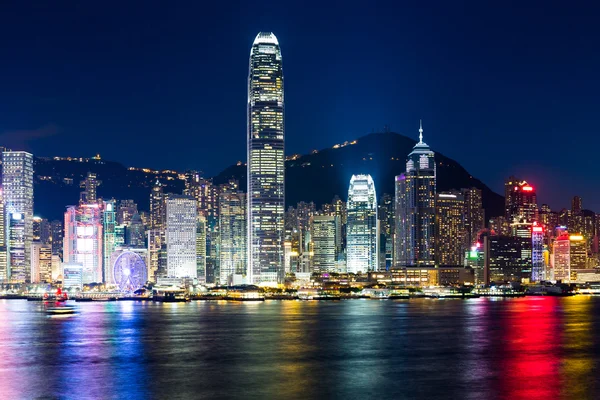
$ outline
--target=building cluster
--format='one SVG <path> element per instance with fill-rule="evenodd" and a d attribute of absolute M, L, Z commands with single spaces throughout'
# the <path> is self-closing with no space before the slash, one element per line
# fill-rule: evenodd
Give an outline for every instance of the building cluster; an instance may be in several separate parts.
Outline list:
<path fill-rule="evenodd" d="M 96 192 L 102 182 L 90 171 L 81 183 L 80 201 L 67 207 L 62 222 L 34 217 L 33 188 L 34 158 L 27 152 L 2 149 L 2 188 L 0 195 L 0 283 L 63 281 L 64 287 L 97 284 L 132 292 L 149 282 L 175 282 L 192 281 L 202 284 L 229 285 L 279 285 L 290 280 L 308 280 L 317 274 L 321 277 L 339 274 L 358 276 L 378 273 L 394 281 L 419 286 L 442 282 L 458 282 L 482 285 L 503 282 L 579 281 L 594 280 L 597 269 L 600 217 L 583 208 L 581 198 L 574 197 L 571 209 L 554 212 L 545 204 L 538 207 L 535 189 L 528 182 L 512 177 L 505 182 L 505 215 L 485 221 L 481 189 L 465 188 L 441 192 L 436 189 L 436 155 L 423 140 L 423 127 L 419 127 L 419 141 L 407 156 L 405 171 L 395 177 L 395 193 L 378 196 L 372 176 L 360 173 L 350 177 L 346 202 L 337 196 L 330 203 L 319 206 L 304 201 L 285 210 L 284 100 L 282 58 L 278 40 L 272 33 L 259 33 L 251 48 L 248 79 L 247 194 L 241 191 L 237 180 L 218 185 L 194 171 L 183 173 L 164 171 L 185 180 L 184 193 L 168 193 L 159 180 L 151 187 L 149 212 L 140 211 L 133 200 L 100 198 Z"/>

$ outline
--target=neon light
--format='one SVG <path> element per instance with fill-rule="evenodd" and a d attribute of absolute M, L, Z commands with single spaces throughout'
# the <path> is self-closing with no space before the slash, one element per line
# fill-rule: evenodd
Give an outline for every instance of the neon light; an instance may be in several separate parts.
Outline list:
<path fill-rule="evenodd" d="M 543 227 L 537 226 L 533 226 L 533 232 L 543 232 Z"/>
<path fill-rule="evenodd" d="M 523 186 L 522 189 L 524 191 L 533 191 L 533 188 L 530 186 Z"/>
<path fill-rule="evenodd" d="M 476 251 L 470 251 L 469 254 L 469 258 L 472 259 L 477 259 L 478 257 L 478 252 Z"/>
<path fill-rule="evenodd" d="M 580 241 L 584 240 L 584 237 L 581 235 L 570 235 L 569 238 L 571 241 Z"/>

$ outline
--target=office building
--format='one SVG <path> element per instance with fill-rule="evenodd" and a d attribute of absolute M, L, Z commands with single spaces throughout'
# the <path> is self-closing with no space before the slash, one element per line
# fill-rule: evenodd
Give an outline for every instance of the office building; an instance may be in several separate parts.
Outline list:
<path fill-rule="evenodd" d="M 40 242 L 44 244 L 50 243 L 51 239 L 51 228 L 50 224 L 47 219 L 39 217 L 33 217 L 33 241 Z"/>
<path fill-rule="evenodd" d="M 196 236 L 196 261 L 197 277 L 200 283 L 206 283 L 206 252 L 207 248 L 206 244 L 207 240 L 207 226 L 206 219 L 203 215 L 199 213 L 197 217 Z M 246 239 L 246 230 L 243 234 L 244 242 Z M 247 257 L 247 253 L 248 252 L 244 253 L 244 257 Z"/>
<path fill-rule="evenodd" d="M 536 282 L 542 281 L 546 279 L 546 275 L 545 264 L 543 253 L 544 249 L 544 234 L 545 234 L 543 226 L 536 223 L 534 223 L 531 228 L 532 252 L 531 261 L 532 259 L 532 266 L 531 281 Z"/>
<path fill-rule="evenodd" d="M 97 204 L 81 204 L 78 206 L 68 206 L 65 215 L 65 228 L 63 257 L 66 264 L 80 264 L 82 267 L 82 278 L 84 284 L 91 283 L 100 283 L 104 281 L 103 261 L 103 236 L 102 211 L 101 207 Z"/>
<path fill-rule="evenodd" d="M 222 285 L 232 284 L 234 275 L 247 275 L 247 225 L 246 221 L 247 215 L 247 202 L 245 193 L 237 191 L 221 193 L 219 197 L 219 218 L 220 260 L 219 265 L 220 269 L 219 278 L 219 283 Z"/>
<path fill-rule="evenodd" d="M 167 276 L 174 278 L 197 278 L 197 272 L 196 249 L 197 211 L 196 200 L 189 196 L 169 194 L 166 200 L 166 229 L 165 233 L 167 266 Z"/>
<path fill-rule="evenodd" d="M 277 39 L 273 33 L 262 32 L 257 35 L 251 48 L 248 84 L 248 190 L 248 273 L 250 283 L 271 282 L 283 283 L 284 275 L 283 255 L 284 233 L 284 109 L 284 94 L 281 50 Z"/>
<path fill-rule="evenodd" d="M 3 283 L 8 281 L 9 274 L 7 260 L 8 255 L 7 244 L 6 226 L 7 217 L 5 212 L 3 191 L 0 186 L 0 282 Z"/>
<path fill-rule="evenodd" d="M 347 213 L 347 273 L 365 273 L 378 270 L 378 261 L 379 237 L 377 213 L 377 203 L 376 192 L 374 182 L 370 175 L 353 175 L 351 179 L 348 192 Z"/>
<path fill-rule="evenodd" d="M 136 248 L 141 248 L 145 247 L 145 228 L 139 213 L 135 213 L 132 217 L 129 224 L 126 228 L 126 242 L 129 247 Z"/>
<path fill-rule="evenodd" d="M 32 252 L 31 281 L 33 283 L 48 283 L 52 282 L 52 249 L 50 244 L 47 244 L 36 241 L 32 242 Z"/>
<path fill-rule="evenodd" d="M 510 178 L 505 181 L 505 217 L 509 224 L 515 221 L 522 221 L 531 223 L 539 220 L 536 192 L 534 188 L 525 181 L 511 176 Z"/>
<path fill-rule="evenodd" d="M 436 265 L 454 266 L 463 265 L 465 247 L 464 244 L 465 227 L 463 213 L 465 206 L 464 196 L 459 192 L 443 192 L 437 193 L 436 206 L 436 232 L 435 239 Z"/>
<path fill-rule="evenodd" d="M 482 193 L 480 189 L 474 188 L 465 188 L 461 190 L 464 200 L 464 211 L 463 209 L 465 237 L 464 240 L 465 248 L 468 249 L 478 242 L 478 233 L 485 227 L 485 213 L 482 204 Z"/>
<path fill-rule="evenodd" d="M 157 180 L 152 188 L 150 198 L 150 224 L 149 228 L 154 229 L 163 230 L 165 225 L 165 195 L 163 191 L 163 185 Z"/>
<path fill-rule="evenodd" d="M 312 262 L 313 272 L 321 273 L 324 272 L 338 272 L 336 269 L 336 216 L 330 215 L 316 215 L 312 217 L 312 247 L 313 255 Z"/>
<path fill-rule="evenodd" d="M 83 271 L 83 267 L 81 264 L 71 263 L 65 263 L 62 265 L 63 289 L 81 291 L 84 283 L 83 278 L 84 274 Z"/>
<path fill-rule="evenodd" d="M 423 130 L 421 125 L 419 131 L 419 141 L 408 156 L 405 174 L 396 177 L 396 191 L 395 195 L 396 207 L 396 259 L 395 264 L 400 266 L 421 265 L 434 265 L 435 251 L 435 211 L 436 189 L 436 167 L 434 153 L 423 140 Z"/>
<path fill-rule="evenodd" d="M 554 280 L 563 282 L 564 283 L 569 283 L 571 275 L 570 239 L 568 233 L 564 232 L 553 241 L 552 251 L 553 265 L 553 276 Z"/>
<path fill-rule="evenodd" d="M 97 194 L 97 187 L 102 183 L 97 178 L 96 174 L 88 171 L 86 178 L 80 182 L 80 186 L 83 190 L 80 194 L 80 202 L 83 204 L 93 204 L 98 201 Z"/>
<path fill-rule="evenodd" d="M 120 225 L 129 225 L 130 222 L 134 214 L 137 214 L 138 212 L 137 204 L 132 200 L 122 200 L 118 203 L 117 212 L 117 223 Z"/>
<path fill-rule="evenodd" d="M 58 256 L 62 261 L 63 249 L 63 242 L 64 232 L 63 221 L 57 220 L 51 221 L 51 234 L 52 254 Z"/>
<path fill-rule="evenodd" d="M 8 229 L 8 248 L 7 263 L 8 279 L 15 282 L 24 282 L 30 280 L 31 255 L 31 248 L 33 237 L 33 154 L 21 151 L 3 151 L 2 156 L 2 184 L 6 222 Z"/>
<path fill-rule="evenodd" d="M 116 217 L 115 200 L 105 201 L 102 214 L 103 226 L 103 282 L 109 282 L 112 255 L 117 245 L 116 222 Z"/>

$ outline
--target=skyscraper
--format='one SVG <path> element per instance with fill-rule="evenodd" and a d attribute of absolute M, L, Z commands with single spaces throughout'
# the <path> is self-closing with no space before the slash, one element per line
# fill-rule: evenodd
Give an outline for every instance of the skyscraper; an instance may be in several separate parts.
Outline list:
<path fill-rule="evenodd" d="M 466 188 L 461 190 L 464 198 L 464 210 L 465 238 L 464 242 L 466 247 L 464 248 L 469 248 L 477 242 L 478 238 L 478 234 L 485 226 L 485 217 L 484 210 L 482 206 L 482 193 L 480 189 L 472 187 L 473 188 Z"/>
<path fill-rule="evenodd" d="M 313 268 L 314 272 L 336 272 L 336 216 L 332 215 L 316 215 L 312 217 L 312 225 L 313 259 Z"/>
<path fill-rule="evenodd" d="M 172 195 L 168 195 L 166 202 L 166 232 L 165 236 L 167 249 L 167 273 L 168 277 L 182 278 L 186 277 L 197 278 L 196 242 L 197 220 L 197 211 L 196 200 L 190 196 Z"/>
<path fill-rule="evenodd" d="M 0 187 L 0 282 L 5 282 L 8 278 L 9 270 L 8 272 L 7 257 L 7 248 L 6 225 L 6 216 L 5 212 L 3 192 Z"/>
<path fill-rule="evenodd" d="M 436 261 L 437 265 L 462 265 L 464 256 L 464 251 L 466 250 L 464 238 L 465 230 L 463 214 L 464 206 L 464 198 L 462 194 L 458 192 L 445 192 L 443 193 L 437 193 L 436 208 L 436 242 L 435 246 L 436 254 Z"/>
<path fill-rule="evenodd" d="M 154 229 L 163 230 L 165 222 L 165 197 L 162 184 L 158 180 L 154 185 L 151 191 L 150 200 L 150 229 Z"/>
<path fill-rule="evenodd" d="M 80 187 L 84 189 L 80 194 L 80 200 L 82 203 L 91 204 L 97 202 L 97 187 L 102 183 L 97 178 L 96 173 L 88 172 L 86 179 L 80 182 Z"/>
<path fill-rule="evenodd" d="M 406 173 L 396 177 L 396 265 L 404 266 L 409 265 L 433 265 L 435 253 L 435 207 L 436 185 L 436 169 L 434 153 L 423 140 L 423 130 L 421 125 L 419 131 L 419 141 L 408 156 L 406 167 Z"/>
<path fill-rule="evenodd" d="M 231 284 L 233 281 L 233 275 L 247 275 L 247 248 L 246 244 L 247 234 L 247 227 L 246 220 L 247 214 L 246 205 L 247 205 L 245 193 L 237 191 L 221 193 L 219 197 L 219 230 L 220 274 L 219 283 L 223 285 Z"/>
<path fill-rule="evenodd" d="M 37 241 L 32 242 L 32 249 L 31 282 L 34 283 L 44 283 L 52 281 L 52 262 L 51 245 Z"/>
<path fill-rule="evenodd" d="M 505 182 L 505 218 L 509 224 L 513 223 L 516 220 L 531 223 L 539 220 L 536 192 L 534 188 L 525 181 L 521 181 L 514 177 L 510 177 Z"/>
<path fill-rule="evenodd" d="M 104 209 L 102 214 L 103 226 L 103 281 L 113 283 L 110 279 L 111 271 L 111 263 L 112 255 L 116 247 L 116 217 L 115 202 L 114 200 L 104 201 Z"/>
<path fill-rule="evenodd" d="M 377 203 L 376 192 L 374 182 L 370 175 L 353 175 L 350 181 L 347 206 L 347 272 L 352 273 L 365 273 L 369 271 L 376 271 L 378 268 L 378 260 L 379 238 L 377 212 Z"/>
<path fill-rule="evenodd" d="M 283 282 L 284 276 L 283 254 L 284 234 L 284 95 L 281 49 L 277 39 L 273 33 L 260 32 L 255 39 L 250 52 L 248 87 L 248 198 L 248 245 L 249 279 L 250 283 L 269 282 Z"/>
<path fill-rule="evenodd" d="M 8 228 L 8 251 L 7 262 L 8 278 L 14 281 L 28 281 L 30 277 L 31 257 L 31 249 L 33 234 L 33 154 L 21 151 L 4 151 L 3 156 L 2 169 L 2 185 L 4 197 L 5 213 L 7 219 L 6 223 Z"/>
<path fill-rule="evenodd" d="M 97 283 L 102 282 L 110 277 L 104 277 L 103 268 L 103 229 L 100 206 L 97 204 L 81 204 L 78 206 L 70 206 L 65 213 L 64 258 L 64 262 L 70 264 L 76 263 L 83 265 L 83 283 Z"/>
<path fill-rule="evenodd" d="M 137 204 L 132 200 L 121 200 L 118 205 L 117 210 L 117 214 L 116 218 L 119 225 L 129 225 L 130 221 L 134 214 L 138 213 Z"/>

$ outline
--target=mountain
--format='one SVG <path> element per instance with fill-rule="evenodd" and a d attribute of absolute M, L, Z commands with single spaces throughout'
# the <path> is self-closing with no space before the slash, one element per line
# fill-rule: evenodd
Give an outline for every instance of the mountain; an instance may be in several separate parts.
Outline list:
<path fill-rule="evenodd" d="M 78 204 L 81 190 L 78 184 L 86 177 L 88 172 L 96 173 L 98 179 L 102 182 L 97 190 L 98 197 L 134 200 L 138 205 L 139 210 L 149 210 L 149 198 L 151 188 L 158 178 L 166 186 L 164 191 L 179 193 L 184 189 L 184 182 L 176 171 L 157 171 L 146 169 L 127 167 L 119 163 L 104 160 L 97 158 L 34 158 L 34 212 L 38 216 L 50 219 L 62 219 L 66 206 Z"/>
<path fill-rule="evenodd" d="M 378 197 L 386 193 L 393 196 L 395 177 L 406 170 L 406 158 L 416 143 L 414 139 L 392 132 L 369 134 L 349 143 L 342 144 L 306 155 L 287 157 L 286 166 L 286 205 L 294 205 L 301 201 L 314 201 L 318 206 L 331 201 L 335 194 L 346 200 L 350 178 L 354 174 L 371 174 L 374 180 Z M 486 211 L 486 219 L 504 214 L 504 198 L 467 172 L 459 163 L 436 151 L 435 159 L 437 166 L 437 191 L 443 191 L 471 187 L 476 187 L 482 190 L 483 206 Z M 216 184 L 226 183 L 230 179 L 238 179 L 242 190 L 246 190 L 246 165 L 232 165 L 213 178 Z"/>
<path fill-rule="evenodd" d="M 318 206 L 331 201 L 335 194 L 346 200 L 349 181 L 352 174 L 366 173 L 371 174 L 375 182 L 378 196 L 394 193 L 394 177 L 404 171 L 406 158 L 416 143 L 414 140 L 396 133 L 388 132 L 370 134 L 350 143 L 341 144 L 306 155 L 287 156 L 286 167 L 286 205 L 294 205 L 301 201 L 314 201 Z M 161 171 L 131 167 L 98 158 L 36 158 L 34 162 L 34 210 L 36 215 L 50 219 L 62 219 L 66 205 L 78 204 L 80 190 L 79 184 L 89 172 L 94 172 L 102 183 L 98 188 L 98 196 L 103 198 L 132 199 L 137 203 L 140 211 L 148 211 L 150 190 L 157 179 L 166 185 L 165 192 L 181 193 L 184 188 L 184 182 L 180 173 L 171 170 Z M 483 205 L 486 210 L 486 218 L 503 214 L 504 202 L 503 197 L 495 193 L 480 181 L 472 176 L 457 162 L 436 151 L 437 175 L 437 187 L 439 191 L 469 187 L 476 187 L 482 190 Z M 246 190 L 246 165 L 231 165 L 212 179 L 217 184 L 225 183 L 232 178 L 238 180 L 242 190 Z"/>

